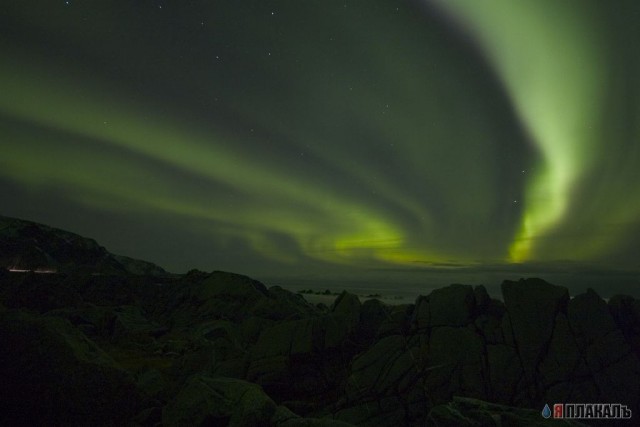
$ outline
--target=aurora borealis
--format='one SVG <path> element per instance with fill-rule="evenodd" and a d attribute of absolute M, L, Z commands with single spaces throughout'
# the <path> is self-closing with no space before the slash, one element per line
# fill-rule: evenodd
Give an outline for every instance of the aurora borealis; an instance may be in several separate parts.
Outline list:
<path fill-rule="evenodd" d="M 174 271 L 222 269 L 260 275 L 339 272 L 343 269 L 426 269 L 487 268 L 578 264 L 634 272 L 640 270 L 640 49 L 640 5 L 630 0 L 612 6 L 600 1 L 541 0 L 317 1 L 9 1 L 0 15 L 0 139 L 0 192 L 3 214 L 35 220 L 95 238 L 113 252 L 148 259 Z"/>

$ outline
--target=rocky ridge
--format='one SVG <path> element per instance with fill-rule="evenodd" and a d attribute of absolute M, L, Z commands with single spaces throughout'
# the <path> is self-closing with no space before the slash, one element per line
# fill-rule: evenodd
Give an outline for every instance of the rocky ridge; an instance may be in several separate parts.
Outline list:
<path fill-rule="evenodd" d="M 41 274 L 0 270 L 0 403 L 1 425 L 280 426 L 464 426 L 575 425 L 579 423 L 542 418 L 540 412 L 545 404 L 603 402 L 627 404 L 636 418 L 640 415 L 640 301 L 628 296 L 617 296 L 605 301 L 592 290 L 571 298 L 566 289 L 535 278 L 502 283 L 503 302 L 489 297 L 484 286 L 451 285 L 417 298 L 414 304 L 391 306 L 374 299 L 361 303 L 357 296 L 343 291 L 331 307 L 310 305 L 301 296 L 276 286 L 270 288 L 248 277 L 226 272 L 191 272 L 182 276 L 135 275 L 126 273 L 96 275 L 70 268 L 65 273 Z M 634 425 L 632 421 L 618 421 L 609 425 Z M 588 425 L 608 425 L 604 420 Z"/>
<path fill-rule="evenodd" d="M 160 276 L 169 274 L 163 269 L 152 263 L 123 256 L 111 254 L 94 240 L 70 232 L 29 221 L 7 217 L 0 215 L 0 267 L 15 270 L 46 272 L 56 272 L 104 274 L 128 274 Z"/>
<path fill-rule="evenodd" d="M 407 306 L 388 306 L 374 299 L 361 304 L 356 296 L 343 292 L 331 308 L 311 306 L 299 296 L 276 286 L 269 288 L 247 277 L 225 272 L 192 273 L 181 278 L 14 273 L 2 272 L 0 280 L 0 377 L 7 379 L 0 386 L 0 424 L 39 424 L 43 418 L 55 424 L 162 425 L 382 426 L 411 425 L 554 425 L 559 422 L 541 418 L 540 411 L 546 402 L 618 402 L 628 405 L 636 415 L 640 405 L 640 301 L 622 295 L 606 302 L 591 290 L 570 299 L 566 289 L 535 279 L 502 283 L 504 302 L 490 298 L 483 287 L 455 285 L 436 290 Z"/>

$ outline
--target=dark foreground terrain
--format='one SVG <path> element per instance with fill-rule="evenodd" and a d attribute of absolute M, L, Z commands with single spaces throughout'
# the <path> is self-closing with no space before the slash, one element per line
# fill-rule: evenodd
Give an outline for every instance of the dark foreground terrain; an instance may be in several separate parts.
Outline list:
<path fill-rule="evenodd" d="M 540 413 L 545 404 L 601 402 L 628 404 L 634 418 L 612 422 L 607 425 L 638 425 L 640 411 L 640 301 L 621 295 L 606 302 L 591 290 L 570 299 L 567 290 L 535 278 L 502 284 L 503 302 L 490 298 L 482 286 L 453 285 L 433 291 L 410 305 L 388 306 L 374 299 L 361 303 L 356 296 L 343 292 L 331 307 L 310 305 L 299 295 L 233 273 L 195 271 L 183 276 L 171 276 L 151 264 L 120 259 L 70 233 L 58 241 L 49 231 L 6 220 L 0 230 L 0 254 L 6 262 L 0 270 L 0 425 L 284 426 L 471 426 L 570 425 L 567 421 L 545 420 Z M 76 270 L 68 252 L 81 257 L 81 267 Z M 57 273 L 10 272 L 6 269 L 53 271 Z M 73 245 L 86 245 L 95 259 L 80 250 Z M 28 239 L 21 230 L 23 225 L 30 227 Z"/>

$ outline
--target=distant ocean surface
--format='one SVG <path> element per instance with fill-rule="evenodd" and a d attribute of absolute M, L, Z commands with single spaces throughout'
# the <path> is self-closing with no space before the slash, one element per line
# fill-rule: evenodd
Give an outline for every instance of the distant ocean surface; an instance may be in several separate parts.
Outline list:
<path fill-rule="evenodd" d="M 365 293 L 359 294 L 351 290 L 347 290 L 348 292 L 356 294 L 362 303 L 369 299 L 377 299 L 389 305 L 410 304 L 415 303 L 416 298 L 409 296 L 389 295 L 370 293 Z M 302 295 L 309 303 L 314 304 L 322 303 L 330 307 L 338 296 L 336 295 L 327 295 L 303 293 Z"/>
<path fill-rule="evenodd" d="M 345 291 L 357 295 L 361 302 L 375 298 L 389 305 L 410 304 L 415 303 L 418 296 L 427 295 L 433 290 L 445 286 L 447 284 L 426 286 L 422 284 L 405 284 L 393 286 L 388 283 L 379 283 L 347 280 L 343 281 L 306 279 L 272 279 L 264 282 L 268 287 L 277 285 L 290 291 L 301 294 L 311 304 L 323 303 L 330 306 L 341 292 Z M 323 294 L 328 290 L 330 295 Z M 499 297 L 499 290 L 496 296 Z"/>
<path fill-rule="evenodd" d="M 583 293 L 590 287 L 606 300 L 615 295 L 622 294 L 640 298 L 640 284 L 637 276 L 605 276 L 597 274 L 585 275 L 528 272 L 521 275 L 508 274 L 497 272 L 490 274 L 401 274 L 369 275 L 365 277 L 352 278 L 296 277 L 277 278 L 271 277 L 255 277 L 268 287 L 277 285 L 292 292 L 309 291 L 314 293 L 302 293 L 303 297 L 311 303 L 332 304 L 338 294 L 345 290 L 358 296 L 362 302 L 375 297 L 384 303 L 393 305 L 414 303 L 419 295 L 427 295 L 434 290 L 456 283 L 475 286 L 483 285 L 491 297 L 502 300 L 501 285 L 504 280 L 516 281 L 522 278 L 538 277 L 550 283 L 568 288 L 570 296 Z M 332 295 L 323 295 L 327 290 Z"/>

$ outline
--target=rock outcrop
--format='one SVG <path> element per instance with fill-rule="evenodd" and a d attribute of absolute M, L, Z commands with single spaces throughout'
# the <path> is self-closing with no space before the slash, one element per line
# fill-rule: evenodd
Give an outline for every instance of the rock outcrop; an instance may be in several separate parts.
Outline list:
<path fill-rule="evenodd" d="M 566 289 L 536 278 L 502 283 L 504 302 L 490 297 L 482 286 L 451 285 L 417 298 L 415 304 L 390 306 L 374 299 L 361 303 L 356 296 L 343 291 L 330 308 L 312 306 L 299 295 L 233 273 L 193 271 L 183 276 L 111 274 L 93 275 L 81 270 L 67 274 L 0 273 L 0 425 L 159 425 L 370 426 L 426 425 L 443 426 L 569 425 L 541 417 L 544 404 L 602 402 L 626 404 L 635 416 L 640 416 L 640 301 L 628 296 L 616 296 L 606 302 L 591 289 L 571 299 Z"/>
<path fill-rule="evenodd" d="M 125 425 L 143 407 L 143 397 L 136 387 L 132 376 L 118 365 L 112 358 L 66 320 L 53 316 L 36 316 L 15 310 L 2 310 L 0 314 L 0 377 L 2 381 L 0 388 L 0 424 L 5 425 L 114 425 Z"/>
<path fill-rule="evenodd" d="M 167 272 L 159 266 L 149 262 L 112 254 L 94 240 L 66 231 L 29 221 L 4 216 L 0 216 L 0 268 L 31 271 L 100 274 L 126 274 L 160 276 L 167 276 Z"/>

